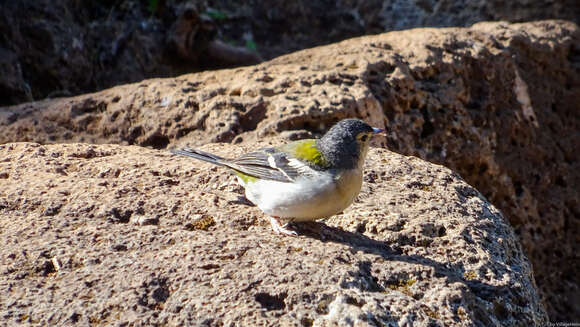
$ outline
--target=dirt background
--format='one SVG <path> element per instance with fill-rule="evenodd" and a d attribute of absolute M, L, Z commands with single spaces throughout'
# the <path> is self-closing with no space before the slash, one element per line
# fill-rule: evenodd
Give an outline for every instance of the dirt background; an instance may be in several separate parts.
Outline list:
<path fill-rule="evenodd" d="M 511 22 L 520 22 L 552 18 L 565 19 L 580 23 L 580 4 L 577 0 L 543 1 L 490 1 L 432 0 L 410 1 L 391 0 L 351 1 L 267 1 L 258 3 L 251 1 L 100 0 L 96 1 L 58 0 L 16 0 L 0 2 L 0 106 L 52 97 L 76 95 L 149 78 L 175 76 L 190 72 L 255 63 L 260 58 L 269 59 L 301 49 L 332 43 L 352 37 L 418 27 L 468 26 L 477 22 L 504 20 Z"/>

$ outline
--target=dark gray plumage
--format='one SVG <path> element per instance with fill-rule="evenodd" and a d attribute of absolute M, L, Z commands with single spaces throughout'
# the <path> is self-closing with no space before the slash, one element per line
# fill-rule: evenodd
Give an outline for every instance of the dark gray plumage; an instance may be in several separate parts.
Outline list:
<path fill-rule="evenodd" d="M 342 169 L 353 169 L 359 161 L 361 150 L 357 137 L 360 133 L 373 133 L 373 128 L 361 120 L 355 119 L 345 119 L 334 125 L 321 139 L 317 140 L 317 147 L 322 153 L 324 157 L 329 163 L 331 167 Z"/>

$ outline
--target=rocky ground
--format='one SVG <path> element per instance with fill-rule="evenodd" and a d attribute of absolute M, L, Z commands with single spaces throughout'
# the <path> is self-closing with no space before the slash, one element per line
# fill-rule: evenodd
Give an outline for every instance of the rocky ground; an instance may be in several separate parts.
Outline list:
<path fill-rule="evenodd" d="M 161 149 L 189 144 L 196 146 L 213 142 L 249 144 L 268 137 L 291 139 L 320 135 L 334 122 L 348 116 L 358 116 L 390 132 L 380 145 L 399 153 L 416 156 L 453 168 L 505 214 L 533 264 L 536 281 L 552 321 L 577 321 L 580 316 L 578 309 L 580 277 L 578 262 L 580 195 L 576 187 L 580 182 L 580 170 L 577 150 L 580 146 L 578 103 L 580 96 L 580 31 L 575 24 L 562 21 L 544 21 L 524 24 L 480 23 L 470 28 L 418 29 L 359 38 L 291 54 L 256 66 L 185 75 L 176 78 L 149 80 L 79 97 L 48 100 L 0 109 L 0 142 L 31 141 L 43 143 L 75 142 L 132 144 Z"/>
<path fill-rule="evenodd" d="M 381 149 L 372 149 L 367 162 L 364 187 L 358 201 L 345 212 L 324 222 L 296 225 L 299 237 L 282 237 L 274 234 L 260 211 L 244 202 L 242 191 L 228 171 L 162 151 L 133 146 L 73 144 L 41 145 L 34 143 L 13 143 L 0 146 L 0 199 L 2 258 L 0 270 L 0 315 L 4 323 L 40 325 L 227 326 L 471 326 L 539 326 L 548 322 L 534 283 L 532 269 L 509 223 L 482 195 L 447 168 Z M 211 144 L 201 149 L 223 155 L 236 155 L 260 145 L 255 143 L 239 145 Z"/>

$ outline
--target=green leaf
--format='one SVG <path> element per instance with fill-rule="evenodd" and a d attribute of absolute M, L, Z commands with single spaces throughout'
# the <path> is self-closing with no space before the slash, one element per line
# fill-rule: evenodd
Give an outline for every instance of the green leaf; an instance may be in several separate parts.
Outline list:
<path fill-rule="evenodd" d="M 149 0 L 148 7 L 147 9 L 151 12 L 149 13 L 154 13 L 157 9 L 159 4 L 159 0 Z"/>
<path fill-rule="evenodd" d="M 247 40 L 246 43 L 245 47 L 253 51 L 257 52 L 257 45 L 254 41 L 250 40 Z"/>
<path fill-rule="evenodd" d="M 223 12 L 213 9 L 209 9 L 204 13 L 208 16 L 215 20 L 223 20 L 227 19 L 227 15 Z"/>

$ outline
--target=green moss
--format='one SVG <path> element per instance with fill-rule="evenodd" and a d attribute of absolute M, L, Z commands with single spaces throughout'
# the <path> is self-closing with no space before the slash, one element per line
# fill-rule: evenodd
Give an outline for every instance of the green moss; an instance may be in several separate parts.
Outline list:
<path fill-rule="evenodd" d="M 424 238 L 422 239 L 417 240 L 417 246 L 424 247 L 428 247 L 432 244 L 433 240 L 431 239 Z"/>
<path fill-rule="evenodd" d="M 463 307 L 461 307 L 461 306 L 457 308 L 457 314 L 462 321 L 468 320 L 469 317 L 466 311 Z"/>
<path fill-rule="evenodd" d="M 408 280 L 399 280 L 393 283 L 391 283 L 387 284 L 387 287 L 392 290 L 398 291 L 408 296 L 412 296 L 412 293 L 409 288 L 416 283 L 416 280 L 410 279 Z"/>
<path fill-rule="evenodd" d="M 329 309 L 328 307 L 332 299 L 330 298 L 323 298 L 317 305 L 316 312 L 322 315 L 328 314 L 329 313 Z"/>
<path fill-rule="evenodd" d="M 428 316 L 433 319 L 439 319 L 441 318 L 439 313 L 435 311 L 430 308 L 425 306 L 424 308 L 423 306 L 423 310 L 426 314 Z"/>
<path fill-rule="evenodd" d="M 207 231 L 210 227 L 215 225 L 216 223 L 212 216 L 204 216 L 200 218 L 193 221 L 191 225 L 191 230 L 203 230 Z"/>
<path fill-rule="evenodd" d="M 473 271 L 468 271 L 464 273 L 464 279 L 467 280 L 473 280 L 477 278 L 477 274 Z"/>
<path fill-rule="evenodd" d="M 419 188 L 422 190 L 427 192 L 431 192 L 432 191 L 432 187 L 428 185 L 423 185 Z"/>
<path fill-rule="evenodd" d="M 296 247 L 290 247 L 291 250 L 295 252 L 301 252 L 303 249 L 300 247 L 294 248 Z"/>

